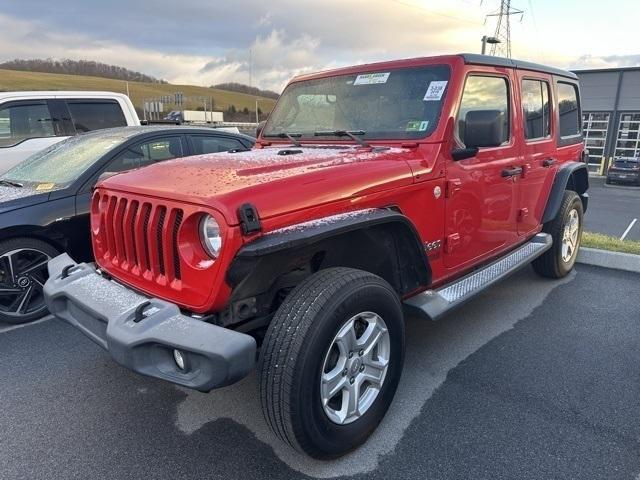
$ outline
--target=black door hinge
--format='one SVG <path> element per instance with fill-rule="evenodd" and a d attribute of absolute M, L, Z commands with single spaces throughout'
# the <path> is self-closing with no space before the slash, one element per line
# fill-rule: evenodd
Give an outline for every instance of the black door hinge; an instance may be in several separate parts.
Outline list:
<path fill-rule="evenodd" d="M 254 205 L 248 203 L 241 206 L 238 211 L 238 215 L 243 235 L 247 235 L 256 232 L 261 231 L 262 227 L 258 214 L 257 210 Z"/>

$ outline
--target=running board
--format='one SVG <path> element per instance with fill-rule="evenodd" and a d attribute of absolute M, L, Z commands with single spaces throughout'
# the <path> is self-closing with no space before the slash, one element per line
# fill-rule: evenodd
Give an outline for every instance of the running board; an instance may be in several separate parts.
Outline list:
<path fill-rule="evenodd" d="M 404 303 L 407 313 L 425 317 L 431 320 L 437 320 L 454 308 L 459 306 L 483 291 L 487 288 L 521 268 L 525 266 L 548 250 L 552 245 L 552 237 L 545 233 L 539 233 L 533 239 L 496 261 L 480 269 L 475 271 L 456 281 L 435 290 L 428 290 L 408 299 Z"/>

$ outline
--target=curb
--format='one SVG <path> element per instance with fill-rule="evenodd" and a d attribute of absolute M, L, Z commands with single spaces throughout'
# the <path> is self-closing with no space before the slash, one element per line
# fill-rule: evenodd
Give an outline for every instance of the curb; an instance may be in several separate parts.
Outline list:
<path fill-rule="evenodd" d="M 640 187 L 636 185 L 628 185 L 612 184 L 608 184 L 604 183 L 603 186 L 606 188 L 618 189 L 623 190 L 633 190 L 640 191 Z"/>
<path fill-rule="evenodd" d="M 640 255 L 618 252 L 582 247 L 578 253 L 577 262 L 584 264 L 620 270 L 637 273 L 640 273 Z"/>

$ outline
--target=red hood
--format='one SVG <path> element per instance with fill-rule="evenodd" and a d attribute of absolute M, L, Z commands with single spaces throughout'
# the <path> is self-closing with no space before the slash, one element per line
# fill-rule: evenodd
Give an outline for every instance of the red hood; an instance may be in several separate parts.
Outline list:
<path fill-rule="evenodd" d="M 309 207 L 409 184 L 413 182 L 411 171 L 406 161 L 411 155 L 411 149 L 393 148 L 376 150 L 353 148 L 318 148 L 270 147 L 246 152 L 214 154 L 189 157 L 160 163 L 141 169 L 117 175 L 102 181 L 100 187 L 203 205 L 207 205 L 220 211 L 230 225 L 238 223 L 236 211 L 241 204 L 249 202 L 255 205 L 261 217 L 266 218 Z M 277 154 L 285 150 L 303 152 L 286 155 Z"/>

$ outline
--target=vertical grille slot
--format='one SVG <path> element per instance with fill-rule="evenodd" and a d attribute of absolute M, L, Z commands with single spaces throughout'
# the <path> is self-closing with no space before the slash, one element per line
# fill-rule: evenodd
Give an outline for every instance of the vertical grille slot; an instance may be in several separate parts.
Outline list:
<path fill-rule="evenodd" d="M 166 215 L 166 207 L 158 207 L 158 220 L 155 233 L 156 237 L 158 256 L 159 271 L 161 275 L 165 275 L 166 273 L 164 258 L 164 252 L 163 231 L 164 223 Z"/>
<path fill-rule="evenodd" d="M 174 274 L 176 279 L 181 279 L 181 270 L 179 253 L 178 244 L 178 236 L 179 228 L 182 222 L 183 216 L 183 211 L 178 209 L 173 223 L 172 238 L 172 254 L 174 270 Z"/>
<path fill-rule="evenodd" d="M 127 200 L 125 198 L 121 198 L 117 201 L 116 206 L 115 215 L 113 221 L 113 225 L 115 241 L 115 256 L 120 264 L 126 262 L 126 258 L 123 223 L 124 221 L 124 215 L 127 204 Z"/>
<path fill-rule="evenodd" d="M 137 255 L 135 236 L 135 221 L 138 208 L 138 201 L 133 201 L 129 203 L 128 208 L 125 212 L 125 215 L 123 221 L 123 233 L 125 244 L 126 256 L 128 264 L 132 268 L 139 265 L 139 261 Z"/>
<path fill-rule="evenodd" d="M 146 271 L 151 269 L 150 251 L 150 246 L 148 241 L 149 237 L 148 235 L 149 231 L 149 225 L 151 213 L 151 204 L 146 203 L 143 208 L 143 216 L 142 235 L 142 239 L 145 245 L 144 254 L 145 252 Z"/>
<path fill-rule="evenodd" d="M 112 196 L 108 198 L 108 202 L 105 226 L 107 241 L 107 249 L 112 259 L 116 256 L 115 249 L 115 234 L 112 223 L 116 206 L 117 198 Z"/>

